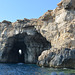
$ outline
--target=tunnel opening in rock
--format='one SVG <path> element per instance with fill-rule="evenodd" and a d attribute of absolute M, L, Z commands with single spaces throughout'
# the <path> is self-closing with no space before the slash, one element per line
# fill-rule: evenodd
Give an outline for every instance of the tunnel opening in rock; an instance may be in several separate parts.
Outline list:
<path fill-rule="evenodd" d="M 25 58 L 24 60 L 25 57 L 24 56 L 26 50 L 26 46 L 24 42 L 24 38 L 23 35 L 19 34 L 18 35 L 8 38 L 4 51 L 2 57 L 6 62 L 15 63 L 24 63 L 25 62 Z"/>
<path fill-rule="evenodd" d="M 15 54 L 17 62 L 22 63 L 24 63 L 24 55 L 26 48 L 26 46 L 23 40 L 17 39 L 19 40 L 16 39 L 15 43 L 14 41 L 14 45 L 12 49 L 12 50 Z M 12 56 L 11 54 L 10 56 Z M 15 57 L 14 56 L 14 58 L 15 58 Z"/>
<path fill-rule="evenodd" d="M 1 62 L 12 63 L 20 63 L 33 64 L 37 63 L 38 59 L 38 57 L 42 52 L 43 51 L 48 49 L 52 47 L 51 46 L 50 42 L 47 41 L 41 34 L 36 32 L 34 35 L 30 35 L 26 33 L 22 33 L 21 35 L 21 33 L 8 38 L 5 45 L 4 50 L 3 48 L 2 58 Z"/>

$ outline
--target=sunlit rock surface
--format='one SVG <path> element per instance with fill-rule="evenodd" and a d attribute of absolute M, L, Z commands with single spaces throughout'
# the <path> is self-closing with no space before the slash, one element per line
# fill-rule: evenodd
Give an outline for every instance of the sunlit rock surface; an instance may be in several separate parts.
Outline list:
<path fill-rule="evenodd" d="M 0 22 L 0 54 L 0 61 L 3 62 L 17 62 L 32 63 L 36 63 L 36 61 L 39 66 L 54 67 L 62 68 L 61 67 L 75 68 L 75 0 L 63 0 L 57 4 L 58 6 L 57 8 L 53 10 L 49 10 L 43 15 L 37 19 L 28 19 L 24 18 L 24 20 L 17 20 L 17 21 L 13 23 L 5 20 L 2 22 Z M 20 55 L 19 50 L 21 50 L 21 54 Z"/>
<path fill-rule="evenodd" d="M 8 21 L 4 20 L 5 21 L 1 22 L 0 27 L 0 34 L 1 32 L 0 39 L 0 62 L 16 63 L 20 63 L 18 62 L 25 63 L 36 63 L 38 59 L 38 57 L 41 53 L 43 51 L 50 48 L 51 46 L 51 44 L 45 39 L 47 38 L 44 38 L 41 34 L 37 32 L 34 26 L 36 25 L 35 22 L 36 24 L 36 20 L 31 20 L 26 19 L 22 20 L 18 20 L 14 23 L 12 23 Z"/>
<path fill-rule="evenodd" d="M 41 25 L 40 26 L 39 30 L 36 26 L 36 28 L 43 36 L 44 37 L 50 42 L 52 47 L 48 50 L 42 52 L 40 56 L 38 58 L 38 64 L 39 66 L 54 67 L 58 67 L 58 68 L 62 67 L 75 68 L 75 54 L 72 53 L 75 53 L 75 0 L 62 0 L 59 4 L 58 2 L 58 7 L 52 11 L 53 10 L 48 10 L 44 15 L 39 18 L 40 21 L 41 19 L 41 21 L 40 25 L 43 22 L 43 25 Z"/>

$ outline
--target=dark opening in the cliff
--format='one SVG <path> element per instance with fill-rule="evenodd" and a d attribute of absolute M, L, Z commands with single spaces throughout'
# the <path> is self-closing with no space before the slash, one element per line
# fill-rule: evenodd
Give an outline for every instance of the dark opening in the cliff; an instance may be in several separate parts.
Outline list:
<path fill-rule="evenodd" d="M 43 52 L 41 51 L 48 50 L 51 46 L 50 42 L 47 41 L 41 34 L 36 32 L 36 34 L 32 35 L 26 34 L 28 33 L 22 33 L 21 35 L 21 33 L 8 38 L 6 42 L 5 46 L 3 50 L 2 57 L 2 62 L 11 63 L 20 63 L 33 64 L 37 63 L 38 59 L 38 56 Z"/>
<path fill-rule="evenodd" d="M 7 45 L 3 54 L 2 57 L 6 59 L 6 62 L 15 63 L 24 63 L 25 62 L 24 59 L 24 54 L 26 50 L 26 46 L 24 42 L 24 39 L 22 35 L 17 35 L 17 36 L 9 38 L 7 41 Z"/>

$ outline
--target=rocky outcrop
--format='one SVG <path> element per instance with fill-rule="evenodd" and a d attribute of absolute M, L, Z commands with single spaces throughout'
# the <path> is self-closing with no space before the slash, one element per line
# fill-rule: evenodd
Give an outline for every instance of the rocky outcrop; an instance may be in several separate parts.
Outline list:
<path fill-rule="evenodd" d="M 20 62 L 27 63 L 36 63 L 38 59 L 38 57 L 41 53 L 43 51 L 50 48 L 51 46 L 51 45 L 41 34 L 37 32 L 34 26 L 36 26 L 36 19 L 33 20 L 31 19 L 32 20 L 26 19 L 22 20 L 17 20 L 17 22 L 13 23 L 10 22 L 5 20 L 2 22 L 1 21 L 0 28 L 0 35 L 1 33 L 0 38 L 0 62 L 16 63 Z M 19 53 L 19 49 L 21 52 L 22 53 Z"/>
<path fill-rule="evenodd" d="M 75 0 L 62 0 L 62 6 L 66 9 L 75 9 Z"/>
<path fill-rule="evenodd" d="M 75 1 L 74 3 L 75 0 L 62 0 L 58 5 L 58 7 L 52 11 L 53 10 L 48 10 L 44 15 L 39 18 L 40 21 L 41 19 L 41 23 L 43 20 L 43 24 L 38 30 L 36 26 L 36 28 L 43 36 L 44 37 L 50 42 L 52 47 L 51 48 L 51 49 L 44 51 L 42 53 L 38 58 L 38 63 L 36 63 L 40 66 L 53 67 L 66 67 L 75 68 L 75 58 L 71 58 L 74 57 L 75 57 L 75 54 L 73 54 L 75 50 L 75 4 L 74 6 Z"/>
<path fill-rule="evenodd" d="M 36 63 L 36 61 L 39 66 L 54 67 L 58 67 L 58 68 L 62 67 L 66 67 L 75 68 L 75 4 L 75 0 L 62 0 L 61 2 L 57 4 L 58 6 L 57 8 L 53 10 L 49 10 L 42 16 L 37 19 L 28 19 L 24 18 L 24 20 L 17 20 L 17 21 L 13 23 L 5 20 L 2 22 L 0 22 L 0 54 L 0 62 L 17 62 L 32 63 Z M 21 50 L 21 54 L 20 55 L 19 50 Z M 37 61 L 38 59 L 38 63 Z"/>
<path fill-rule="evenodd" d="M 75 66 L 75 49 L 73 50 L 67 49 L 63 49 L 65 50 L 61 50 L 60 53 L 56 54 L 54 58 L 50 61 L 49 66 L 52 67 L 57 67 L 60 68 L 58 67 L 65 68 L 63 67 L 70 68 L 74 68 Z"/>
<path fill-rule="evenodd" d="M 73 50 L 72 50 L 65 48 L 66 49 L 62 49 L 59 53 L 53 52 L 49 50 L 47 51 L 43 51 L 41 55 L 42 56 L 39 56 L 38 60 L 39 60 L 37 64 L 40 66 L 50 67 L 59 68 L 66 68 L 64 67 L 69 68 L 75 68 L 75 49 Z"/>

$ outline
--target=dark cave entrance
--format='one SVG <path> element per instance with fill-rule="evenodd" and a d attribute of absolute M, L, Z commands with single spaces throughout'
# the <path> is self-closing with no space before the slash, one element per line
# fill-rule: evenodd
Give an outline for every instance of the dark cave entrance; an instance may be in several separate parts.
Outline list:
<path fill-rule="evenodd" d="M 10 37 L 7 41 L 7 43 L 2 56 L 4 62 L 5 59 L 5 62 L 12 63 L 24 63 L 25 61 L 25 59 L 23 58 L 25 58 L 26 46 L 24 42 L 24 36 L 21 34 L 19 34 L 13 37 Z"/>
<path fill-rule="evenodd" d="M 24 63 L 29 64 L 27 63 L 32 64 L 37 63 L 38 59 L 38 57 L 42 52 L 42 51 L 50 49 L 51 45 L 50 42 L 48 42 L 44 37 L 43 38 L 41 34 L 36 32 L 37 33 L 33 35 L 29 35 L 26 33 L 21 33 L 23 34 L 20 33 L 11 37 L 9 37 L 6 41 L 5 47 L 4 47 L 2 55 L 2 59 L 1 62 L 10 63 Z"/>
<path fill-rule="evenodd" d="M 26 49 L 26 45 L 24 44 L 24 41 L 19 39 L 19 40 L 17 40 L 14 43 L 12 50 L 15 54 L 17 62 L 19 62 L 19 63 L 24 63 L 24 54 Z M 20 41 L 19 41 L 20 40 Z"/>

